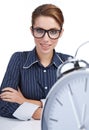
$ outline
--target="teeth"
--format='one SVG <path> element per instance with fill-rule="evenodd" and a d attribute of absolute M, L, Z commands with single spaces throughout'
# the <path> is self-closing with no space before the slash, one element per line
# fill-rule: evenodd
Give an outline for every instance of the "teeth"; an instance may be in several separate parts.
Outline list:
<path fill-rule="evenodd" d="M 49 45 L 44 45 L 40 44 L 45 47 L 51 46 Z"/>
<path fill-rule="evenodd" d="M 43 45 L 41 46 L 48 47 L 48 45 L 47 45 Z"/>

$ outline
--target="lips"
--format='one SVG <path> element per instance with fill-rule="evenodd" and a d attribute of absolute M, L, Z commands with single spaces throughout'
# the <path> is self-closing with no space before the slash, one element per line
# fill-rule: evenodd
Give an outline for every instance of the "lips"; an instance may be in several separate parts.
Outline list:
<path fill-rule="evenodd" d="M 52 45 L 46 44 L 40 44 L 42 48 L 46 50 L 50 48 L 49 47 Z"/>

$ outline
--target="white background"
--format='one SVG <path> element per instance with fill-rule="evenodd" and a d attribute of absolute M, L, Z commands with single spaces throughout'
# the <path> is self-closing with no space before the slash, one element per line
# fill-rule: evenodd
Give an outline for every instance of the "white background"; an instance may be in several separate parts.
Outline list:
<path fill-rule="evenodd" d="M 58 6 L 62 9 L 64 16 L 65 20 L 64 27 L 64 33 L 61 39 L 59 39 L 59 42 L 56 48 L 57 51 L 69 54 L 74 56 L 75 54 L 75 52 L 79 45 L 84 42 L 89 40 L 89 0 L 0 0 L 0 84 L 2 80 L 5 72 L 6 70 L 7 65 L 12 54 L 17 51 L 31 50 L 34 46 L 34 43 L 33 38 L 30 33 L 29 28 L 31 25 L 31 14 L 34 9 L 35 8 L 39 5 L 45 3 L 52 3 Z M 79 52 L 81 53 L 80 59 L 81 58 L 85 58 L 88 62 L 88 57 L 89 53 L 88 51 L 89 45 L 86 45 L 86 47 L 80 50 L 83 50 Z"/>

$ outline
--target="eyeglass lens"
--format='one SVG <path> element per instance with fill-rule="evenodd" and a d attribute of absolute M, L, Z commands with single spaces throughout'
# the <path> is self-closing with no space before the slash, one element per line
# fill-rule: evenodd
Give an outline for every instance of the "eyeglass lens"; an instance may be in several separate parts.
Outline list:
<path fill-rule="evenodd" d="M 47 31 L 48 36 L 52 39 L 56 39 L 59 38 L 61 32 L 61 28 L 60 30 L 53 29 L 47 30 L 40 28 L 32 28 L 34 37 L 39 38 L 45 37 L 44 36 Z"/>

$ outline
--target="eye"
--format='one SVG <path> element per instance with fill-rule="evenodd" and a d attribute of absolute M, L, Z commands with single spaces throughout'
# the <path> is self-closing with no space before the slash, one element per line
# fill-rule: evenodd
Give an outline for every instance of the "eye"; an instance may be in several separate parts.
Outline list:
<path fill-rule="evenodd" d="M 44 33 L 44 30 L 40 28 L 35 28 L 35 31 L 38 33 L 42 33 L 40 34 Z"/>
<path fill-rule="evenodd" d="M 58 30 L 51 29 L 49 32 L 51 35 L 54 35 L 58 33 Z"/>

